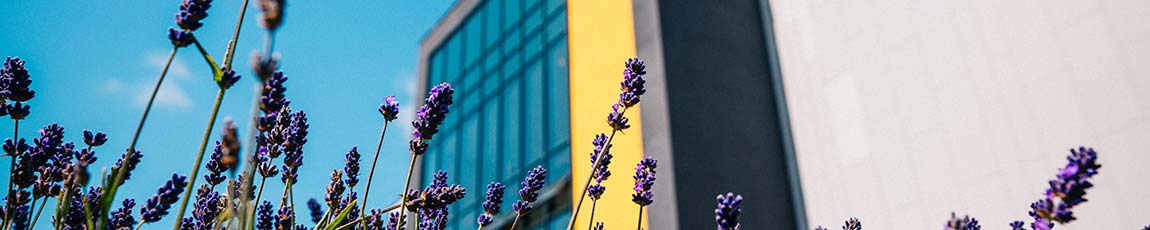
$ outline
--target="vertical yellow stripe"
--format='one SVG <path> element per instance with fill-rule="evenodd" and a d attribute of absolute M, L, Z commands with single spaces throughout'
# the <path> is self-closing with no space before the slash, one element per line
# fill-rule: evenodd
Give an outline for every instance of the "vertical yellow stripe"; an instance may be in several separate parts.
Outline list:
<path fill-rule="evenodd" d="M 572 152 L 573 202 L 578 202 L 581 189 L 590 171 L 589 155 L 593 150 L 591 143 L 597 133 L 609 133 L 611 129 L 606 122 L 606 117 L 611 111 L 610 106 L 617 101 L 625 61 L 636 54 L 635 48 L 632 5 L 630 0 L 568 0 L 568 30 L 570 54 L 570 97 Z M 632 127 L 615 135 L 611 152 L 614 156 L 610 169 L 613 174 L 606 184 L 607 189 L 602 199 L 598 201 L 595 217 L 596 222 L 602 221 L 610 229 L 632 229 L 636 227 L 639 207 L 631 201 L 634 167 L 642 157 L 641 119 L 638 106 L 628 110 L 626 114 Z M 574 229 L 588 229 L 592 200 L 586 199 Z M 641 223 L 646 229 L 646 219 Z"/>

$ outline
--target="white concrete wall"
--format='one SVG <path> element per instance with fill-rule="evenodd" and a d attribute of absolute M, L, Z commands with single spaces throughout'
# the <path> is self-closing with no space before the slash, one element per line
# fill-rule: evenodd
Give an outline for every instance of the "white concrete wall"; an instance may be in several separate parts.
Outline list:
<path fill-rule="evenodd" d="M 1089 144 L 1099 152 L 1102 168 L 1087 196 L 1090 201 L 1075 209 L 1079 221 L 1057 229 L 1140 229 L 1150 221 L 1150 0 L 892 0 L 870 1 L 828 0 L 812 1 L 770 0 L 809 222 L 836 230 L 848 216 L 859 216 L 867 229 L 940 229 L 951 211 L 975 215 L 987 229 L 1007 229 L 1011 220 L 1027 220 L 1028 203 L 1038 199 L 1071 147 Z M 755 210 L 745 210 L 749 219 Z"/>

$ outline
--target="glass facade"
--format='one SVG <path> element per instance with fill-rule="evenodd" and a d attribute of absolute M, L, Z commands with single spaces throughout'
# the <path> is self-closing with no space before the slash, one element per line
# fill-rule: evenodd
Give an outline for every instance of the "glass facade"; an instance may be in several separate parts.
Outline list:
<path fill-rule="evenodd" d="M 570 211 L 570 189 L 551 189 L 565 186 L 562 179 L 570 175 L 570 141 L 567 21 L 566 0 L 486 0 L 479 4 L 432 53 L 427 61 L 428 86 L 449 81 L 456 89 L 455 102 L 440 132 L 431 143 L 423 163 L 423 181 L 429 181 L 437 170 L 447 170 L 450 183 L 459 183 L 468 189 L 467 198 L 451 206 L 451 221 L 448 229 L 476 229 L 475 218 L 482 213 L 481 203 L 488 183 L 496 180 L 508 186 L 503 207 L 505 213 L 495 219 L 497 223 L 512 213 L 511 204 L 518 199 L 519 183 L 532 166 L 541 165 L 549 170 L 547 190 L 559 191 L 551 201 L 541 202 L 522 227 L 526 229 L 556 229 L 565 227 Z"/>

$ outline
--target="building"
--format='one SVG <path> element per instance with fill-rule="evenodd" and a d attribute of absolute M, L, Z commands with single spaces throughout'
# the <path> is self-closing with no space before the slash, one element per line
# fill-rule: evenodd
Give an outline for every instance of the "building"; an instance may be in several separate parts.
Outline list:
<path fill-rule="evenodd" d="M 648 208 L 642 228 L 664 230 L 713 228 L 714 195 L 731 191 L 745 196 L 743 229 L 810 229 L 817 225 L 833 228 L 848 217 L 858 216 L 869 226 L 892 229 L 940 228 L 952 211 L 977 216 L 985 226 L 1004 226 L 1011 220 L 1027 220 L 1026 211 L 1064 161 L 1065 149 L 1082 144 L 1098 147 L 1104 166 L 1088 202 L 1075 210 L 1080 220 L 1064 229 L 1136 228 L 1149 212 L 1150 200 L 1142 198 L 1150 183 L 1128 183 L 1150 172 L 1138 162 L 1150 162 L 1150 125 L 1149 81 L 1150 69 L 1138 68 L 1150 58 L 1150 27 L 1138 26 L 1147 3 L 1129 0 L 1101 3 L 1032 1 L 1008 3 L 990 0 L 946 2 L 899 0 L 884 3 L 753 0 L 696 1 L 686 0 L 459 0 L 420 44 L 420 77 L 425 89 L 441 81 L 456 85 L 456 106 L 420 168 L 425 182 L 439 168 L 451 172 L 451 181 L 466 185 L 470 197 L 452 207 L 451 229 L 472 229 L 487 182 L 497 180 L 509 186 L 504 210 L 509 210 L 524 173 L 537 164 L 551 171 L 541 207 L 523 222 L 522 229 L 563 229 L 578 195 L 571 192 L 588 174 L 591 140 L 596 133 L 610 131 L 602 122 L 615 98 L 623 60 L 638 55 L 648 62 L 648 91 L 637 113 L 628 113 L 633 127 L 614 141 L 613 177 L 595 216 L 611 229 L 634 227 L 638 209 L 629 199 L 633 166 L 644 154 L 661 160 L 654 204 Z M 575 228 L 586 228 L 588 212 L 583 211 Z M 507 226 L 507 215 L 497 217 L 496 226 Z"/>

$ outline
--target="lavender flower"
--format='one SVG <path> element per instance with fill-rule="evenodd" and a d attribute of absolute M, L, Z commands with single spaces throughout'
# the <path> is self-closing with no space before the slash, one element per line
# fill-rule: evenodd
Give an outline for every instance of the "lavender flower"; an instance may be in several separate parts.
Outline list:
<path fill-rule="evenodd" d="M 611 162 L 612 156 L 609 151 L 610 147 L 607 143 L 608 138 L 605 134 L 599 133 L 592 142 L 594 149 L 590 156 L 592 165 L 596 165 L 596 160 L 601 158 L 602 162 L 598 164 L 598 167 L 592 172 L 595 179 L 595 184 L 588 186 L 588 196 L 593 200 L 598 200 L 605 191 L 605 186 L 603 186 L 603 182 L 608 179 L 611 174 L 609 170 L 609 166 Z"/>
<path fill-rule="evenodd" d="M 5 156 L 18 156 L 16 157 L 23 156 L 31 147 L 26 143 L 25 139 L 21 138 L 16 141 L 10 138 L 6 138 L 3 147 L 4 152 L 5 150 Z"/>
<path fill-rule="evenodd" d="M 862 230 L 861 223 L 858 219 L 858 218 L 853 217 L 844 222 L 843 230 Z"/>
<path fill-rule="evenodd" d="M 327 186 L 326 191 L 324 196 L 326 202 L 328 206 L 334 209 L 338 206 L 338 204 L 342 197 L 345 187 L 342 180 L 342 175 L 341 171 L 337 170 L 333 170 L 331 174 L 331 180 Z"/>
<path fill-rule="evenodd" d="M 123 180 L 118 183 L 121 185 L 125 182 L 131 178 L 131 172 L 135 169 L 137 165 L 140 161 L 143 156 L 138 150 L 131 152 L 133 150 L 127 149 L 120 159 L 118 159 L 112 168 L 110 172 L 119 172 L 121 167 L 125 166 L 127 167 L 123 174 Z M 109 180 L 114 179 L 115 175 L 109 175 Z"/>
<path fill-rule="evenodd" d="M 183 29 L 187 31 L 193 31 L 199 28 L 203 25 L 200 21 L 208 16 L 207 11 L 211 6 L 211 0 L 183 0 L 179 12 L 176 16 L 176 23 Z"/>
<path fill-rule="evenodd" d="M 282 205 L 277 214 L 276 223 L 276 229 L 292 229 L 295 224 L 295 217 L 294 210 L 288 205 Z"/>
<path fill-rule="evenodd" d="M 254 52 L 253 57 L 251 62 L 252 64 L 253 71 L 259 79 L 262 82 L 266 83 L 267 79 L 275 72 L 278 65 L 278 55 L 273 55 L 269 57 L 265 57 L 258 52 Z"/>
<path fill-rule="evenodd" d="M 285 98 L 286 87 L 283 85 L 289 77 L 284 76 L 283 71 L 277 70 L 268 75 L 268 76 L 264 81 L 264 87 L 261 92 L 259 109 L 266 114 L 271 114 L 279 112 L 282 107 L 290 105 L 290 100 Z M 262 65 L 256 67 L 258 73 L 260 73 L 262 68 L 269 68 Z M 274 69 L 274 66 L 270 67 Z"/>
<path fill-rule="evenodd" d="M 484 211 L 477 219 L 479 226 L 484 227 L 491 224 L 494 216 L 498 215 L 501 211 L 501 205 L 503 201 L 504 192 L 507 187 L 498 182 L 492 182 L 487 186 L 487 190 L 485 200 L 482 204 Z"/>
<path fill-rule="evenodd" d="M 638 58 L 630 58 L 625 62 L 624 79 L 620 84 L 622 93 L 621 92 L 619 103 L 627 107 L 632 107 L 640 102 L 640 98 L 646 91 L 644 86 L 645 82 L 643 75 L 646 74 L 644 61 Z"/>
<path fill-rule="evenodd" d="M 976 220 L 976 218 L 966 215 L 960 218 L 954 213 L 950 213 L 950 220 L 946 221 L 946 224 L 944 230 L 980 230 L 983 228 L 979 224 L 979 220 Z M 1021 227 L 1021 221 L 1018 226 Z"/>
<path fill-rule="evenodd" d="M 156 194 L 149 198 L 141 209 L 141 220 L 146 223 L 149 223 L 158 221 L 167 214 L 169 209 L 173 203 L 179 201 L 179 197 L 187 184 L 186 177 L 178 174 L 173 174 L 171 179 L 158 189 Z"/>
<path fill-rule="evenodd" d="M 513 208 L 519 216 L 529 213 L 533 208 L 531 204 L 537 200 L 539 195 L 538 193 L 543 187 L 545 183 L 547 172 L 541 165 L 532 169 L 521 184 L 521 189 L 519 190 L 520 200 L 513 204 Z"/>
<path fill-rule="evenodd" d="M 269 230 L 273 229 L 274 221 L 274 215 L 272 209 L 272 204 L 267 201 L 263 201 L 262 204 L 257 207 L 258 216 L 257 218 L 256 229 L 263 230 Z"/>
<path fill-rule="evenodd" d="M 228 170 L 227 166 L 222 163 L 224 156 L 222 145 L 220 141 L 216 141 L 212 153 L 209 158 L 209 161 L 204 165 L 209 172 L 204 175 L 204 179 L 211 185 L 214 186 L 220 184 L 227 178 L 221 174 Z"/>
<path fill-rule="evenodd" d="M 1071 154 L 1067 158 L 1067 165 L 1059 171 L 1055 179 L 1049 181 L 1049 187 L 1045 193 L 1045 197 L 1031 204 L 1031 210 L 1029 214 L 1034 220 L 1031 227 L 1037 230 L 1053 228 L 1054 222 L 1062 224 L 1068 223 L 1076 219 L 1073 215 L 1072 208 L 1086 201 L 1086 190 L 1094 186 L 1088 179 L 1097 174 L 1097 170 L 1102 166 L 1096 163 L 1097 154 L 1093 149 L 1082 146 L 1076 149 L 1071 149 Z"/>
<path fill-rule="evenodd" d="M 383 214 L 386 213 L 381 210 L 377 209 L 372 209 L 365 217 L 365 222 L 367 226 L 366 230 L 377 230 L 384 229 L 385 225 Z"/>
<path fill-rule="evenodd" d="M 285 1 L 283 0 L 261 0 L 258 2 L 258 6 L 263 12 L 260 23 L 263 27 L 270 31 L 274 31 L 278 29 L 282 22 L 283 18 Z"/>
<path fill-rule="evenodd" d="M 254 165 L 257 165 L 257 170 L 261 176 L 265 177 L 274 177 L 278 174 L 278 170 L 275 165 L 270 162 L 271 159 L 268 156 L 268 148 L 261 146 L 256 153 Z"/>
<path fill-rule="evenodd" d="M 353 146 L 345 155 L 345 161 L 344 172 L 347 177 L 344 181 L 348 186 L 348 187 L 353 188 L 357 185 L 359 181 L 358 177 L 360 169 L 360 160 L 361 156 L 357 150 L 357 146 Z"/>
<path fill-rule="evenodd" d="M 83 205 L 90 207 L 96 207 L 100 204 L 103 191 L 101 187 L 89 187 L 88 192 L 83 197 Z M 92 214 L 91 218 L 94 221 L 103 215 L 102 210 L 96 209 L 91 210 Z M 132 207 L 127 207 L 128 210 L 132 209 Z M 131 216 L 130 211 L 127 215 Z M 134 206 L 134 199 L 133 201 L 132 201 Z"/>
<path fill-rule="evenodd" d="M 221 200 L 221 196 L 218 192 L 212 191 L 210 185 L 202 185 L 197 193 L 193 214 L 196 222 L 197 229 L 213 229 L 215 220 L 221 212 L 226 202 Z"/>
<path fill-rule="evenodd" d="M 446 115 L 449 111 L 448 106 L 453 103 L 453 96 L 454 90 L 451 85 L 445 82 L 438 85 L 432 88 L 424 104 L 417 113 L 417 116 L 412 123 L 414 130 L 412 134 L 413 139 L 410 143 L 410 150 L 416 156 L 421 155 L 426 151 L 427 145 L 426 140 L 431 140 L 434 134 L 438 133 L 438 127 L 444 120 Z"/>
<path fill-rule="evenodd" d="M 347 194 L 349 195 L 343 197 L 340 201 L 337 209 L 332 209 L 334 213 L 344 209 L 350 205 L 352 201 L 357 201 L 357 192 L 352 191 Z M 359 218 L 360 213 L 359 204 L 353 205 L 348 213 L 347 218 L 349 220 L 354 220 Z"/>
<path fill-rule="evenodd" d="M 629 118 L 624 116 L 624 109 L 620 107 L 619 103 L 612 105 L 612 112 L 608 114 L 607 121 L 609 126 L 618 131 L 624 130 L 630 127 L 629 123 L 628 125 Z"/>
<path fill-rule="evenodd" d="M 235 71 L 228 66 L 224 66 L 221 68 L 222 74 L 221 78 L 216 81 L 218 86 L 222 89 L 228 89 L 236 83 L 242 76 L 237 74 Z"/>
<path fill-rule="evenodd" d="M 717 224 L 718 230 L 737 230 L 741 228 L 739 221 L 740 216 L 742 211 L 741 207 L 741 203 L 743 199 L 741 195 L 737 195 L 729 192 L 724 195 L 722 193 L 716 197 L 717 206 L 714 211 Z"/>
<path fill-rule="evenodd" d="M 311 220 L 315 223 L 317 223 L 323 218 L 324 212 L 322 209 L 322 207 L 319 203 L 315 198 L 310 198 L 307 203 L 307 206 L 310 212 Z"/>
<path fill-rule="evenodd" d="M 108 220 L 109 229 L 120 230 L 131 230 L 137 222 L 136 221 L 132 214 L 132 210 L 135 205 L 135 200 L 130 198 L 122 200 L 122 207 L 112 212 L 112 213 Z"/>
<path fill-rule="evenodd" d="M 30 207 L 27 205 L 22 205 L 11 210 L 15 210 L 11 221 L 12 229 L 17 230 L 23 230 L 28 228 L 30 211 Z"/>
<path fill-rule="evenodd" d="M 0 96 L 4 99 L 16 102 L 7 108 L 13 117 L 17 113 L 11 110 L 16 109 L 23 113 L 27 112 L 27 106 L 20 106 L 20 102 L 25 102 L 35 97 L 35 91 L 30 89 L 31 80 L 28 72 L 25 66 L 25 61 L 17 57 L 7 57 L 2 68 L 0 68 Z"/>
<path fill-rule="evenodd" d="M 389 214 L 388 222 L 385 228 L 387 230 L 403 230 L 406 225 L 406 221 L 402 219 L 399 218 L 399 212 L 393 212 Z"/>
<path fill-rule="evenodd" d="M 107 139 L 107 135 L 102 132 L 94 132 L 90 130 L 85 129 L 83 132 L 83 142 L 91 147 L 97 147 L 102 145 L 106 143 Z"/>
<path fill-rule="evenodd" d="M 1012 230 L 1025 230 L 1024 226 L 1024 222 L 1020 221 L 1013 221 L 1015 222 L 1011 222 L 1010 225 Z M 1146 230 L 1148 229 L 1143 229 Z"/>
<path fill-rule="evenodd" d="M 645 206 L 650 205 L 653 201 L 653 193 L 651 190 L 654 184 L 657 165 L 657 161 L 650 157 L 646 157 L 636 166 L 636 173 L 633 177 L 635 180 L 635 184 L 633 197 L 632 201 L 641 206 Z"/>
<path fill-rule="evenodd" d="M 399 109 L 399 103 L 396 101 L 395 96 L 389 96 L 385 98 L 385 102 L 380 105 L 379 109 L 380 114 L 384 117 L 387 122 L 394 120 L 398 117 Z"/>
<path fill-rule="evenodd" d="M 241 152 L 241 146 L 238 133 L 238 127 L 230 117 L 225 119 L 225 126 L 221 133 L 221 151 L 223 156 L 220 162 L 222 164 L 230 171 L 234 171 L 238 167 L 239 161 L 239 156 Z"/>
<path fill-rule="evenodd" d="M 194 37 L 191 32 L 169 28 L 168 33 L 168 37 L 171 43 L 176 47 L 186 47 L 194 43 Z"/>
<path fill-rule="evenodd" d="M 89 163 L 85 161 L 77 161 L 70 164 L 64 169 L 63 173 L 65 177 L 64 187 L 73 187 L 73 185 L 78 185 L 83 186 L 88 184 L 90 178 L 90 174 L 87 170 Z"/>
<path fill-rule="evenodd" d="M 433 182 L 421 191 L 419 190 L 412 190 L 407 192 L 408 200 L 407 206 L 410 211 L 416 212 L 422 210 L 430 210 L 443 208 L 463 198 L 466 194 L 466 190 L 461 185 L 448 185 L 446 181 L 447 179 L 447 172 L 440 170 L 435 174 Z"/>

